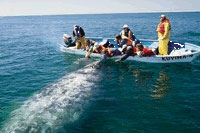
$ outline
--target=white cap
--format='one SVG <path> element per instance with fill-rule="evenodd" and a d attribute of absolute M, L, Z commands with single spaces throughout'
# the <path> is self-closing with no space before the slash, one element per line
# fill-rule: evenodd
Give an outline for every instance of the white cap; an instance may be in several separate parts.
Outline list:
<path fill-rule="evenodd" d="M 128 46 L 127 49 L 128 50 L 132 49 L 132 46 Z"/>
<path fill-rule="evenodd" d="M 126 24 L 122 27 L 124 28 L 128 28 L 128 25 Z"/>
<path fill-rule="evenodd" d="M 165 18 L 166 17 L 163 13 L 160 17 Z"/>
<path fill-rule="evenodd" d="M 123 45 L 122 48 L 122 49 L 127 48 L 127 45 Z"/>
<path fill-rule="evenodd" d="M 67 34 L 63 34 L 63 37 L 67 38 L 71 37 Z"/>
<path fill-rule="evenodd" d="M 100 46 L 101 45 L 96 42 L 94 45 L 94 47 L 99 48 Z"/>

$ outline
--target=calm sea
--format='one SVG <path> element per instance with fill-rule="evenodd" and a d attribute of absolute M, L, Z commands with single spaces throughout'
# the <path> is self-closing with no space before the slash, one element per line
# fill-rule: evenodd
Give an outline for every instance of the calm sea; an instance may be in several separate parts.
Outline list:
<path fill-rule="evenodd" d="M 124 133 L 143 132 L 147 133 L 192 132 L 200 133 L 200 57 L 192 63 L 170 64 L 152 64 L 133 62 L 128 62 L 116 63 L 112 61 L 108 61 L 103 63 L 98 63 L 98 59 L 93 59 L 86 61 L 83 56 L 70 55 L 61 51 L 59 45 L 63 43 L 62 37 L 63 33 L 71 34 L 73 25 L 77 24 L 83 27 L 87 36 L 98 37 L 113 37 L 120 32 L 124 24 L 128 24 L 135 34 L 137 38 L 148 39 L 158 39 L 155 31 L 158 23 L 160 13 L 140 13 L 138 14 L 122 14 L 76 15 L 42 16 L 10 17 L 0 17 L 0 132 L 5 133 L 15 132 L 18 133 L 38 133 L 42 132 L 53 133 L 77 133 L 81 132 L 102 133 Z M 171 40 L 189 42 L 200 46 L 200 12 L 192 13 L 165 13 L 170 19 L 172 27 L 172 31 Z"/>

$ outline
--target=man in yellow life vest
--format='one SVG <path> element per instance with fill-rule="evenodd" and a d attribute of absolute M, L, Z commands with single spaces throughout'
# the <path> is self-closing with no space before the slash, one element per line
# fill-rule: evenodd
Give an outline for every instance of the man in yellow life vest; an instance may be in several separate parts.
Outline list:
<path fill-rule="evenodd" d="M 165 15 L 161 15 L 160 18 L 160 23 L 158 25 L 157 30 L 158 34 L 159 46 L 159 55 L 167 55 L 168 53 L 168 44 L 170 39 L 170 35 L 171 27 L 169 19 L 167 19 Z"/>

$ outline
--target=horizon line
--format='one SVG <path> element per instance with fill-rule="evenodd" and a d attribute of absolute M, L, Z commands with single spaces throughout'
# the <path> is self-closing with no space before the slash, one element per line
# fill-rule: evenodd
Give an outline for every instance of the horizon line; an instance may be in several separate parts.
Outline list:
<path fill-rule="evenodd" d="M 0 17 L 24 17 L 39 16 L 58 16 L 73 15 L 101 15 L 116 14 L 138 14 L 142 13 L 140 14 L 149 13 L 196 13 L 200 12 L 200 11 L 151 11 L 147 12 L 124 12 L 108 13 L 82 13 L 78 14 L 76 13 L 60 14 L 32 14 L 28 15 L 30 14 L 20 15 L 9 15 L 1 16 L 0 14 Z"/>

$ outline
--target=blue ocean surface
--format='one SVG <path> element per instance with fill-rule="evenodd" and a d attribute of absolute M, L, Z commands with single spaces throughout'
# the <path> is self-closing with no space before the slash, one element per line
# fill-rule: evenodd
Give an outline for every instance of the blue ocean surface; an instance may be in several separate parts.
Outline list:
<path fill-rule="evenodd" d="M 159 17 L 161 13 L 138 13 L 136 14 L 108 14 L 86 15 L 29 16 L 7 17 L 0 17 L 0 132 L 5 133 L 15 132 L 18 133 L 80 133 L 105 133 L 125 133 L 142 132 L 149 133 L 190 132 L 199 133 L 200 131 L 200 57 L 191 63 L 163 64 L 153 64 L 134 62 L 126 62 L 116 63 L 111 60 L 104 62 L 99 62 L 98 58 L 87 60 L 82 56 L 74 55 L 65 53 L 60 50 L 60 44 L 63 44 L 62 35 L 65 33 L 71 34 L 74 23 L 75 24 L 82 26 L 88 37 L 113 37 L 122 30 L 123 24 L 128 24 L 130 28 L 139 39 L 148 39 L 157 40 L 156 28 L 159 21 Z M 192 12 L 188 13 L 165 13 L 170 20 L 172 27 L 171 40 L 193 43 L 200 46 L 200 12 Z"/>

